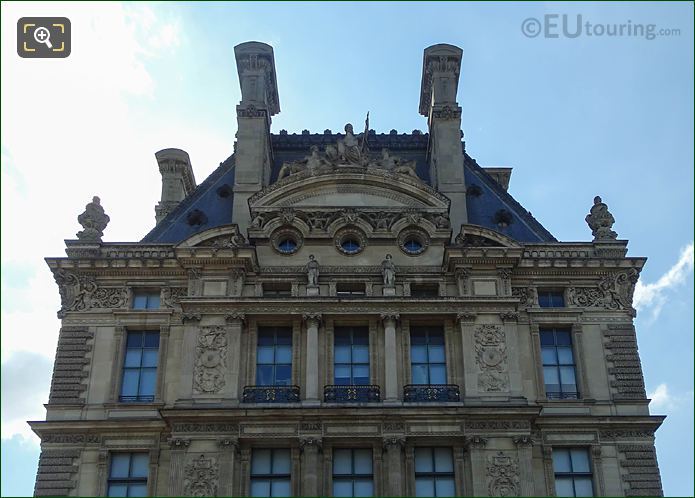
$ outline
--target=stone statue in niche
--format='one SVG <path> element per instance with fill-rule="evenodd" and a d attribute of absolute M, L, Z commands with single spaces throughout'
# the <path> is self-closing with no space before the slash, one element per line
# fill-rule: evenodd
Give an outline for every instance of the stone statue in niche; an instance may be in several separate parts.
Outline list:
<path fill-rule="evenodd" d="M 596 196 L 594 199 L 594 204 L 590 210 L 590 214 L 586 216 L 585 220 L 591 229 L 594 237 L 593 241 L 606 241 L 615 240 L 617 237 L 617 233 L 611 229 L 615 221 L 613 215 L 609 212 L 606 204 L 602 202 L 601 196 Z"/>
<path fill-rule="evenodd" d="M 83 230 L 77 233 L 78 240 L 92 242 L 102 242 L 103 231 L 109 223 L 110 219 L 100 204 L 100 198 L 94 195 L 92 202 L 86 205 L 85 211 L 78 216 L 78 221 L 83 228 Z"/>
<path fill-rule="evenodd" d="M 319 268 L 319 264 L 316 260 L 313 254 L 309 256 L 309 261 L 307 265 L 308 281 L 308 285 L 313 286 L 317 286 L 318 284 Z"/>
<path fill-rule="evenodd" d="M 396 268 L 392 260 L 392 254 L 387 254 L 381 265 L 382 269 L 382 273 L 384 288 L 384 295 L 395 295 L 395 286 Z"/>

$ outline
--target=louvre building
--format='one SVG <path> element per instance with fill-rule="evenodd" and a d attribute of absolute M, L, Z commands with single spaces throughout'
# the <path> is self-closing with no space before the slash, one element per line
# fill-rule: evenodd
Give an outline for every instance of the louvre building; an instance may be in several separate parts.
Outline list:
<path fill-rule="evenodd" d="M 663 494 L 653 438 L 664 417 L 650 416 L 634 328 L 633 291 L 645 258 L 627 256 L 627 243 L 612 230 L 614 218 L 601 198 L 587 199 L 587 213 L 566 213 L 579 224 L 585 215 L 587 242 L 560 242 L 507 192 L 512 168 L 484 168 L 465 152 L 457 93 L 463 52 L 445 43 L 424 49 L 419 107 L 428 131 L 377 133 L 361 122 L 336 132 L 273 132 L 270 119 L 281 110 L 272 47 L 252 41 L 234 47 L 242 98 L 236 108 L 238 131 L 233 154 L 198 185 L 187 152 L 171 148 L 154 154 L 163 183 L 152 230 L 137 242 L 103 242 L 108 217 L 96 196 L 77 219 L 84 229 L 66 243 L 66 257 L 47 257 L 61 296 L 61 324 L 46 420 L 29 423 L 42 442 L 35 492 L 37 496 L 535 496 L 653 496 Z"/>

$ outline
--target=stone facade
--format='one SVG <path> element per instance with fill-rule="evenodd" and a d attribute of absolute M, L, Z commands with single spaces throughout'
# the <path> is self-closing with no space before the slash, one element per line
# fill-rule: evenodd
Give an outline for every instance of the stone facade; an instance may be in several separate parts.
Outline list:
<path fill-rule="evenodd" d="M 140 242 L 103 243 L 101 236 L 109 220 L 97 197 L 79 219 L 88 233 L 67 242 L 67 257 L 47 258 L 60 292 L 62 322 L 46 420 L 29 423 L 43 441 L 35 495 L 104 496 L 117 480 L 113 467 L 114 455 L 125 453 L 147 459 L 145 475 L 128 482 L 158 496 L 250 496 L 255 451 L 277 448 L 287 452 L 289 492 L 298 496 L 333 495 L 336 452 L 349 448 L 371 450 L 371 480 L 375 496 L 408 496 L 422 493 L 421 450 L 444 447 L 450 465 L 444 473 L 454 494 L 482 496 L 554 496 L 566 479 L 552 455 L 576 449 L 590 463 L 579 478 L 588 479 L 594 495 L 651 496 L 662 494 L 653 436 L 664 419 L 649 413 L 633 323 L 632 294 L 645 258 L 627 257 L 627 241 L 618 239 L 608 207 L 598 196 L 586 220 L 595 238 L 590 242 L 559 242 L 508 194 L 509 168 L 486 172 L 466 152 L 460 129 L 462 109 L 455 100 L 463 54 L 459 48 L 441 44 L 425 50 L 420 112 L 427 117 L 429 132 L 375 134 L 367 125 L 357 134 L 349 124 L 341 134 L 270 134 L 271 117 L 280 111 L 273 49 L 255 41 L 235 48 L 242 93 L 235 153 L 196 188 L 188 154 L 171 148 L 156 154 L 164 188 L 156 210 L 156 227 Z M 338 379 L 337 338 L 357 329 L 367 344 L 367 378 L 348 384 Z M 268 329 L 286 333 L 282 360 L 272 360 L 273 375 L 289 364 L 282 382 L 266 381 L 259 342 Z M 549 336 L 566 340 L 556 369 L 573 377 L 555 389 L 546 352 Z M 414 351 L 433 334 L 440 340 L 439 359 L 416 360 Z M 128 392 L 128 368 L 139 374 L 136 394 Z M 422 371 L 437 372 L 437 382 L 422 381 Z"/>

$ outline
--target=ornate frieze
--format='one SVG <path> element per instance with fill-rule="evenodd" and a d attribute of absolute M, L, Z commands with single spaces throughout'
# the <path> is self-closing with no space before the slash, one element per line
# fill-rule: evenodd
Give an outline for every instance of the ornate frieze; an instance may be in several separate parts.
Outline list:
<path fill-rule="evenodd" d="M 72 433 L 54 433 L 50 434 L 45 434 L 41 436 L 41 442 L 45 444 L 98 444 L 102 441 L 100 435 L 96 434 Z"/>
<path fill-rule="evenodd" d="M 178 433 L 238 433 L 240 427 L 236 424 L 216 423 L 174 423 L 172 431 Z"/>
<path fill-rule="evenodd" d="M 217 496 L 217 492 L 219 477 L 219 471 L 216 459 L 212 458 L 207 458 L 202 453 L 199 458 L 193 460 L 184 468 L 184 494 L 187 496 L 212 497 Z"/>
<path fill-rule="evenodd" d="M 490 457 L 488 461 L 487 472 L 488 486 L 489 496 L 495 497 L 504 496 L 519 496 L 519 487 L 520 483 L 518 462 L 516 458 L 510 456 L 500 451 L 494 456 Z"/>
<path fill-rule="evenodd" d="M 165 287 L 161 289 L 160 297 L 161 303 L 163 307 L 178 309 L 180 310 L 180 302 L 181 298 L 186 297 L 188 289 L 184 287 Z"/>
<path fill-rule="evenodd" d="M 525 308 L 531 307 L 537 305 L 537 293 L 535 287 L 512 287 L 511 293 L 512 297 L 519 298 L 519 308 Z"/>
<path fill-rule="evenodd" d="M 570 304 L 587 308 L 601 308 L 611 310 L 628 310 L 631 316 L 634 316 L 636 312 L 632 306 L 635 286 L 639 278 L 639 269 L 631 268 L 625 271 L 613 272 L 604 276 L 597 287 L 593 288 L 576 287 L 568 293 L 571 300 Z"/>
<path fill-rule="evenodd" d="M 466 421 L 463 427 L 467 430 L 472 431 L 498 431 L 521 430 L 526 430 L 530 429 L 530 424 L 526 421 L 491 420 L 481 420 L 475 421 Z"/>
<path fill-rule="evenodd" d="M 478 389 L 482 392 L 496 392 L 509 390 L 509 381 L 507 369 L 507 356 L 505 332 L 501 326 L 492 324 L 483 324 L 477 326 L 474 333 L 475 341 L 476 361 L 480 372 L 478 375 Z"/>
<path fill-rule="evenodd" d="M 225 385 L 225 378 L 227 349 L 228 341 L 226 328 L 219 326 L 213 326 L 211 327 L 202 327 L 198 333 L 198 337 L 196 347 L 196 357 L 193 375 L 193 389 L 195 394 L 215 394 L 220 392 Z"/>
<path fill-rule="evenodd" d="M 54 271 L 54 278 L 59 287 L 59 291 L 61 298 L 61 308 L 58 312 L 58 318 L 64 318 L 68 311 L 84 311 L 94 309 L 110 309 L 127 307 L 129 303 L 129 289 L 125 287 L 102 287 L 98 285 L 94 276 L 88 275 L 80 275 L 60 268 Z"/>

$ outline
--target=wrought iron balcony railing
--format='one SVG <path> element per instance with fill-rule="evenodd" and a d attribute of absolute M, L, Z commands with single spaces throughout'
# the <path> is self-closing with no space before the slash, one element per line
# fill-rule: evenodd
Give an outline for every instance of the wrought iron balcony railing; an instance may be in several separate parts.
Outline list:
<path fill-rule="evenodd" d="M 456 402 L 460 401 L 460 393 L 458 385 L 448 384 L 410 384 L 404 386 L 404 402 Z"/>
<path fill-rule="evenodd" d="M 341 403 L 377 402 L 381 402 L 380 393 L 380 387 L 377 385 L 326 385 L 324 388 L 324 402 Z"/>
<path fill-rule="evenodd" d="M 300 390 L 299 386 L 292 386 L 276 385 L 274 386 L 245 386 L 242 395 L 242 403 L 295 403 L 300 401 Z"/>
<path fill-rule="evenodd" d="M 154 395 L 140 395 L 126 396 L 122 395 L 118 397 L 120 402 L 133 403 L 145 403 L 150 402 L 150 403 L 154 401 Z"/>
<path fill-rule="evenodd" d="M 579 392 L 547 392 L 546 395 L 547 399 L 551 400 L 572 399 L 576 400 L 579 399 Z"/>

